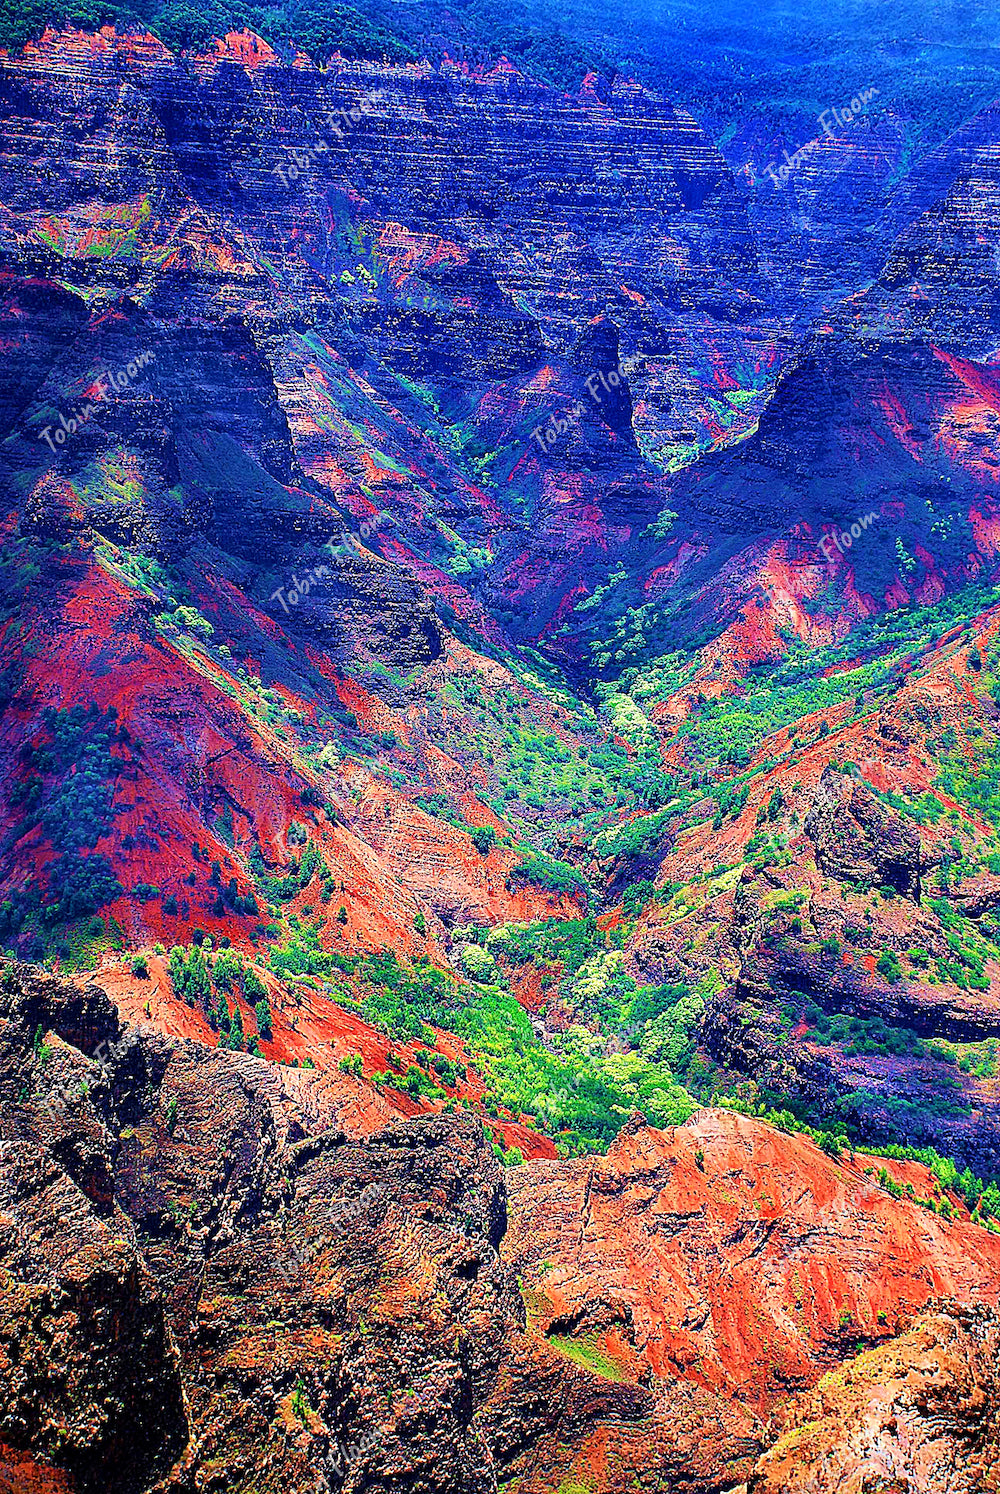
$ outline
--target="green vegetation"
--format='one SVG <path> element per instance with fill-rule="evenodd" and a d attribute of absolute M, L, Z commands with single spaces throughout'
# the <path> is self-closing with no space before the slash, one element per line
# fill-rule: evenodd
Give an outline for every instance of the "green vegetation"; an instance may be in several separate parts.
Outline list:
<path fill-rule="evenodd" d="M 272 949 L 269 954 L 269 965 L 274 973 L 285 978 L 296 975 L 328 975 L 333 967 L 332 956 L 321 947 L 318 933 L 310 925 L 303 925 L 285 943 Z"/>
<path fill-rule="evenodd" d="M 529 883 L 544 890 L 574 895 L 588 893 L 586 879 L 572 866 L 543 852 L 524 847 L 521 851 L 520 858 L 508 872 L 507 883 L 510 888 Z"/>
<path fill-rule="evenodd" d="M 496 990 L 482 996 L 461 1014 L 459 1031 L 475 1058 L 478 1067 L 499 1101 L 515 1115 L 530 1114 L 538 1125 L 558 1131 L 565 1148 L 572 1151 L 607 1147 L 629 1112 L 624 1096 L 588 1068 L 578 1055 L 556 1056 L 538 1042 L 526 1013 L 513 996 Z"/>
<path fill-rule="evenodd" d="M 789 1026 L 801 1016 L 806 1024 L 805 1038 L 823 1045 L 843 1045 L 846 1054 L 863 1053 L 919 1058 L 933 1056 L 927 1046 L 914 1030 L 889 1024 L 880 1018 L 863 1018 L 842 1013 L 830 1015 L 809 1000 L 800 1012 L 787 1006 L 782 1009 Z"/>
<path fill-rule="evenodd" d="M 455 930 L 457 960 L 481 988 L 458 1015 L 457 1026 L 497 1102 L 555 1136 L 560 1151 L 570 1153 L 605 1148 L 630 1112 L 637 1109 L 658 1125 L 678 1124 L 691 1114 L 698 1103 L 678 1077 L 693 1069 L 696 1030 L 704 1005 L 704 992 L 692 993 L 685 985 L 639 987 L 626 970 L 623 952 L 610 947 L 593 917 Z M 503 966 L 518 968 L 530 962 L 542 967 L 543 979 L 557 980 L 560 999 L 580 1016 L 577 1024 L 541 1043 L 526 1012 L 507 989 Z M 606 1052 L 610 1035 L 616 1037 L 618 1051 Z"/>
<path fill-rule="evenodd" d="M 391 950 L 367 955 L 354 969 L 362 990 L 361 1011 L 364 1019 L 390 1036 L 402 1039 L 414 1038 L 426 1043 L 434 1042 L 426 1024 L 432 1022 L 439 1027 L 454 1029 L 464 999 L 454 979 L 419 955 L 410 968 L 403 966 Z"/>
<path fill-rule="evenodd" d="M 182 946 L 175 946 L 170 950 L 168 968 L 174 992 L 191 1007 L 199 1005 L 207 1015 L 211 1009 L 212 989 L 205 958 L 199 945 L 193 945 L 186 951 Z"/>
<path fill-rule="evenodd" d="M 47 709 L 41 718 L 49 741 L 24 744 L 19 755 L 24 774 L 7 791 L 15 821 L 4 842 L 7 850 L 31 830 L 40 830 L 58 854 L 40 878 L 11 893 L 0 908 L 0 938 L 10 948 L 18 947 L 27 958 L 42 959 L 53 941 L 64 942 L 57 929 L 94 912 L 124 892 L 107 856 L 94 848 L 113 829 L 115 785 L 128 749 L 113 707 L 103 714 L 94 704 L 65 710 Z"/>
<path fill-rule="evenodd" d="M 879 957 L 876 963 L 876 968 L 890 984 L 894 984 L 902 979 L 903 972 L 896 954 L 892 951 L 886 949 Z"/>
<path fill-rule="evenodd" d="M 239 998 L 241 992 L 244 1002 L 254 1007 L 258 1031 L 265 1039 L 272 1035 L 271 1014 L 264 986 L 256 972 L 244 963 L 243 956 L 225 948 L 214 955 L 208 951 L 208 940 L 192 941 L 190 948 L 178 945 L 171 948 L 168 959 L 168 969 L 174 993 L 191 1007 L 197 1007 L 219 1036 L 219 1046 L 258 1051 L 257 1033 L 247 1039 Z"/>
<path fill-rule="evenodd" d="M 845 641 L 817 649 L 798 640 L 788 639 L 786 656 L 778 663 L 755 666 L 745 674 L 741 690 L 711 700 L 699 697 L 691 714 L 680 726 L 677 734 L 692 766 L 724 762 L 741 768 L 750 762 L 767 735 L 806 716 L 851 701 L 856 714 L 862 714 L 895 689 L 912 664 L 913 656 L 931 645 L 955 624 L 995 600 L 987 587 L 974 586 L 948 596 L 932 607 L 909 606 L 858 624 Z M 643 711 L 683 686 L 690 666 L 690 640 L 684 649 L 674 648 L 648 663 L 626 669 L 618 685 L 604 687 L 607 700 L 624 691 Z M 713 789 L 723 815 L 731 811 L 732 797 L 742 785 L 732 783 L 727 809 L 721 792 Z M 668 634 L 677 629 L 677 621 L 666 614 L 657 626 Z"/>
<path fill-rule="evenodd" d="M 460 943 L 469 940 L 480 941 L 494 958 L 502 958 L 516 967 L 531 962 L 539 965 L 558 960 L 569 974 L 575 973 L 590 956 L 604 948 L 605 939 L 592 915 L 585 918 L 562 920 L 555 919 L 499 925 L 489 929 L 457 928 L 454 932 L 454 939 Z"/>
<path fill-rule="evenodd" d="M 617 1383 L 625 1383 L 628 1378 L 621 1368 L 600 1351 L 597 1344 L 598 1335 L 596 1333 L 580 1337 L 572 1337 L 550 1334 L 548 1338 L 549 1343 L 572 1361 L 590 1372 Z"/>
<path fill-rule="evenodd" d="M 602 831 L 595 837 L 594 846 L 596 854 L 603 858 L 632 857 L 655 849 L 663 838 L 668 824 L 677 810 L 674 806 L 667 806 L 652 814 L 640 815 L 621 824 Z"/>
<path fill-rule="evenodd" d="M 197 6 L 186 0 L 25 0 L 25 4 L 6 0 L 0 6 L 0 45 L 17 49 L 40 34 L 47 22 L 65 21 L 90 30 L 113 21 L 121 27 L 147 27 L 174 51 L 205 47 L 212 37 L 247 26 L 276 42 L 293 42 L 316 60 L 326 60 L 334 50 L 346 56 L 401 61 L 411 60 L 416 55 L 404 39 L 390 32 L 349 5 L 292 2 L 278 9 L 239 0 L 198 0 Z"/>

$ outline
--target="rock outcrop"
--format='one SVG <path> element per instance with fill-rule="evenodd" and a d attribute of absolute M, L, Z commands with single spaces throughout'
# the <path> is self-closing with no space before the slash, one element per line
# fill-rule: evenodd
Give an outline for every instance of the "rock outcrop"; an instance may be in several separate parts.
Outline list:
<path fill-rule="evenodd" d="M 822 1494 L 827 1491 L 874 1490 L 912 1494 L 982 1494 L 996 1487 L 1000 1406 L 997 1365 L 1000 1329 L 995 1312 L 982 1307 L 928 1312 L 908 1332 L 827 1375 L 811 1393 L 794 1399 L 779 1418 L 792 1426 L 759 1461 L 748 1484 L 749 1494 Z"/>
<path fill-rule="evenodd" d="M 407 1122 L 364 1110 L 366 1086 L 349 1075 L 288 1070 L 259 1059 L 122 1027 L 105 993 L 7 966 L 0 991 L 0 1138 L 3 1147 L 4 1321 L 0 1357 L 0 1484 L 58 1494 L 182 1494 L 224 1478 L 226 1489 L 485 1491 L 516 1475 L 527 1489 L 549 1490 L 548 1469 L 583 1469 L 601 1445 L 608 1463 L 600 1488 L 624 1491 L 650 1462 L 684 1471 L 683 1487 L 706 1491 L 745 1473 L 764 1444 L 754 1418 L 693 1386 L 668 1387 L 668 1394 L 592 1372 L 528 1332 L 514 1269 L 498 1255 L 509 1222 L 504 1175 L 477 1119 L 461 1114 Z M 706 1416 L 719 1430 L 704 1438 Z"/>
<path fill-rule="evenodd" d="M 816 801 L 805 822 L 805 830 L 814 842 L 816 859 L 821 870 L 841 881 L 885 885 L 918 903 L 920 899 L 920 841 L 917 827 L 878 800 L 866 782 L 848 779 L 834 769 L 827 769 L 819 780 Z"/>
<path fill-rule="evenodd" d="M 523 1280 L 534 1323 L 547 1338 L 604 1357 L 628 1378 L 670 1380 L 678 1375 L 765 1412 L 851 1353 L 855 1344 L 884 1340 L 935 1297 L 990 1302 L 1000 1271 L 1000 1240 L 972 1224 L 944 1221 L 912 1201 L 895 1198 L 877 1182 L 878 1159 L 863 1156 L 837 1164 L 802 1136 L 787 1136 L 731 1112 L 707 1109 L 669 1133 L 634 1122 L 624 1129 L 605 1158 L 532 1162 L 509 1176 L 511 1226 L 501 1251 Z"/>
<path fill-rule="evenodd" d="M 3 1046 L 4 1211 L 14 1224 L 5 1259 L 4 1440 L 16 1449 L 40 1453 L 68 1472 L 79 1490 L 182 1490 L 217 1466 L 234 1490 L 285 1485 L 337 1489 L 344 1477 L 383 1489 L 418 1475 L 429 1489 L 493 1489 L 489 1450 L 470 1422 L 522 1312 L 515 1286 L 496 1255 L 506 1220 L 501 1172 L 477 1122 L 400 1123 L 352 1140 L 342 1128 L 359 1082 L 337 1074 L 312 1085 L 267 1062 L 120 1030 L 109 1001 L 95 990 L 84 1014 L 102 1057 L 91 1059 L 60 1035 L 75 1030 L 74 989 L 9 970 L 5 977 Z"/>
<path fill-rule="evenodd" d="M 401 1121 L 364 1105 L 365 1085 L 349 1074 L 305 1072 L 123 1026 L 106 995 L 7 966 L 0 991 L 0 1143 L 3 1149 L 4 1326 L 0 1341 L 0 1486 L 40 1494 L 187 1494 L 191 1488 L 448 1491 L 491 1494 L 504 1485 L 539 1494 L 585 1479 L 591 1489 L 622 1494 L 651 1472 L 689 1494 L 706 1494 L 745 1481 L 772 1438 L 762 1417 L 864 1344 L 884 1341 L 936 1297 L 973 1305 L 995 1295 L 1000 1277 L 1000 1241 L 968 1223 L 948 1222 L 880 1188 L 858 1161 L 835 1164 L 809 1142 L 723 1111 L 706 1111 L 672 1133 L 630 1123 L 606 1158 L 529 1163 L 503 1172 L 476 1118 L 462 1113 Z"/>
<path fill-rule="evenodd" d="M 101 1067 L 86 1054 L 120 1044 L 122 1080 L 133 1066 L 114 1009 L 102 992 L 27 980 L 24 984 L 7 971 L 0 992 L 0 1207 L 6 1222 L 2 1241 L 0 1379 L 3 1387 L 0 1444 L 61 1466 L 79 1490 L 123 1494 L 149 1487 L 179 1455 L 190 1436 L 178 1355 L 159 1286 L 143 1259 L 132 1222 L 115 1193 L 114 1176 L 119 1140 L 105 1123 L 117 1099 Z"/>

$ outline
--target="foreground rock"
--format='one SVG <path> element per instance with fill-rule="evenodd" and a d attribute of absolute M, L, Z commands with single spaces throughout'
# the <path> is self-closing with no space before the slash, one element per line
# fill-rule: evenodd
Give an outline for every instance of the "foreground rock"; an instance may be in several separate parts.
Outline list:
<path fill-rule="evenodd" d="M 672 1469 L 693 1492 L 744 1477 L 764 1444 L 754 1417 L 693 1386 L 649 1387 L 595 1373 L 528 1332 L 515 1272 L 497 1253 L 508 1223 L 504 1176 L 478 1120 L 463 1114 L 399 1122 L 352 1076 L 287 1069 L 241 1054 L 123 1028 L 107 995 L 8 966 L 0 990 L 0 1123 L 4 1230 L 0 1354 L 0 1487 L 45 1494 L 294 1490 L 318 1494 L 339 1489 L 492 1491 L 513 1478 L 524 1490 L 548 1488 L 553 1468 L 577 1478 L 598 1458 L 603 1468 L 599 1488 L 624 1491 L 643 1468 Z"/>
<path fill-rule="evenodd" d="M 750 1484 L 751 1494 L 790 1494 L 794 1491 L 861 1490 L 905 1490 L 912 1494 L 943 1490 L 964 1494 L 996 1487 L 998 1401 L 996 1371 L 1000 1331 L 995 1315 L 982 1309 L 928 1313 L 910 1332 L 825 1377 L 813 1393 L 798 1399 L 786 1416 L 797 1424 L 759 1462 Z"/>
<path fill-rule="evenodd" d="M 3 1220 L 0 1339 L 0 1490 L 14 1494 L 260 1494 L 406 1490 L 538 1494 L 579 1486 L 605 1494 L 669 1485 L 687 1494 L 709 1494 L 747 1481 L 776 1434 L 761 1418 L 785 1386 L 813 1387 L 822 1374 L 938 1296 L 973 1303 L 997 1294 L 1000 1242 L 967 1224 L 949 1224 L 880 1190 L 860 1169 L 833 1164 L 807 1142 L 724 1112 L 707 1111 L 670 1134 L 630 1123 L 607 1157 L 501 1169 L 477 1119 L 461 1112 L 406 1121 L 390 1116 L 368 1087 L 346 1074 L 292 1070 L 250 1056 L 124 1027 L 107 995 L 9 966 L 0 977 L 0 1134 Z"/>
<path fill-rule="evenodd" d="M 624 1376 L 646 1382 L 680 1376 L 766 1412 L 792 1387 L 810 1386 L 828 1368 L 854 1353 L 857 1346 L 889 1338 L 932 1300 L 994 1301 L 1000 1274 L 1000 1240 L 968 1222 L 947 1222 L 917 1203 L 893 1197 L 877 1180 L 880 1159 L 859 1154 L 854 1162 L 835 1163 L 805 1137 L 785 1135 L 759 1122 L 727 1111 L 703 1110 L 684 1125 L 665 1133 L 632 1121 L 605 1157 L 558 1162 L 537 1161 L 508 1173 L 511 1223 L 501 1254 L 519 1271 L 538 1331 L 551 1340 L 607 1360 Z M 917 1167 L 915 1193 L 930 1196 L 935 1185 L 926 1170 Z"/>

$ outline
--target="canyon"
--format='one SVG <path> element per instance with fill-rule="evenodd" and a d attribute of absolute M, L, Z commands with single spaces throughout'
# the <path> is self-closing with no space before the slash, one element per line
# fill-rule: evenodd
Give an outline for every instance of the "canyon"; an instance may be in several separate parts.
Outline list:
<path fill-rule="evenodd" d="M 635 1489 L 986 1492 L 997 1482 L 996 1306 L 1000 1266 L 1000 707 L 997 105 L 984 104 L 936 139 L 882 83 L 851 128 L 820 139 L 779 187 L 739 162 L 776 158 L 776 129 L 742 103 L 725 130 L 623 67 L 595 67 L 564 89 L 505 56 L 316 56 L 237 24 L 206 42 L 175 50 L 133 16 L 55 23 L 0 54 L 0 488 L 0 1128 L 2 1211 L 0 1489 L 15 1494 L 323 1494 L 342 1489 L 591 1494 Z"/>

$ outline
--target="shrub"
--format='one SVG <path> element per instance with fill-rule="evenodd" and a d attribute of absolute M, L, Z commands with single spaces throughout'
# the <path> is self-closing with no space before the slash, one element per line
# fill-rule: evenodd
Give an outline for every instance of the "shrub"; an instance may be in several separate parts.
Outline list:
<path fill-rule="evenodd" d="M 96 909 L 120 896 L 123 890 L 106 856 L 102 852 L 85 856 L 75 851 L 66 851 L 54 862 L 50 870 L 50 889 L 58 901 L 50 905 L 52 918 L 66 920 L 94 913 Z"/>
<path fill-rule="evenodd" d="M 530 883 L 543 889 L 571 895 L 587 891 L 586 881 L 574 867 L 545 853 L 528 848 L 523 848 L 519 861 L 508 871 L 507 880 L 508 890 L 512 890 L 519 885 Z"/>
<path fill-rule="evenodd" d="M 651 879 L 643 879 L 625 887 L 622 899 L 623 912 L 626 917 L 631 918 L 637 917 L 649 901 L 653 898 L 655 891 L 655 885 Z"/>
<path fill-rule="evenodd" d="M 889 983 L 895 984 L 902 978 L 903 972 L 897 956 L 893 951 L 885 950 L 880 956 L 875 967 Z"/>
<path fill-rule="evenodd" d="M 464 973 L 475 982 L 490 983 L 497 978 L 497 967 L 491 954 L 479 944 L 467 944 L 459 946 L 459 963 Z"/>

